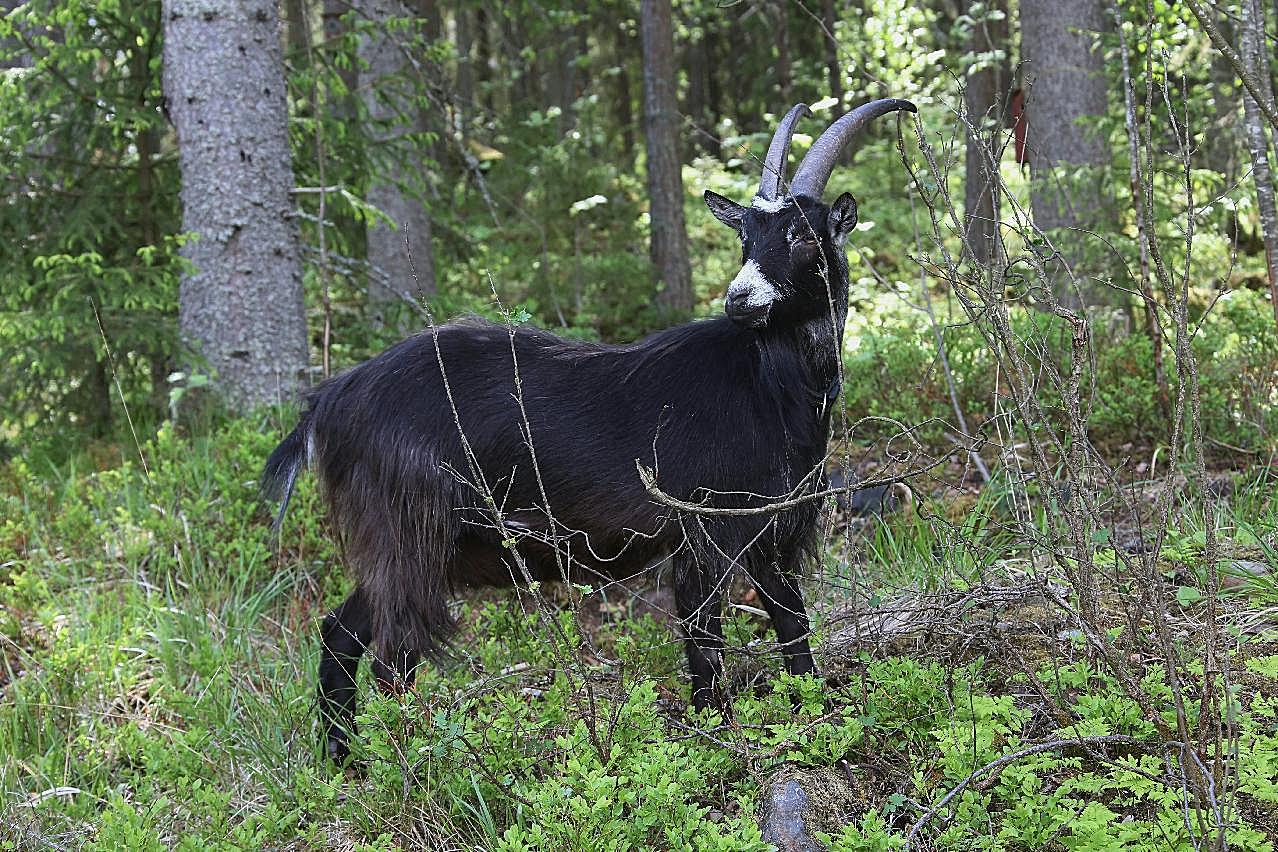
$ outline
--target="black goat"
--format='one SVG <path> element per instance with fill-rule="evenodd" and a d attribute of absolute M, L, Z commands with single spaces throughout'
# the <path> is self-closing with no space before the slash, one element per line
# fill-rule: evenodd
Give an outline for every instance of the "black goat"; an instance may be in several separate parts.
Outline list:
<path fill-rule="evenodd" d="M 822 134 L 797 170 L 789 196 L 782 191 L 782 173 L 794 126 L 807 109 L 800 103 L 785 116 L 769 147 L 759 194 L 747 208 L 707 190 L 704 198 L 715 216 L 742 237 L 743 265 L 727 292 L 726 317 L 690 322 L 623 347 L 568 341 L 539 330 L 464 319 L 426 330 L 314 389 L 299 424 L 268 459 L 262 479 L 265 494 L 282 499 L 281 518 L 301 466 L 308 462 L 317 467 L 337 536 L 358 584 L 353 594 L 323 621 L 319 697 L 327 749 L 336 760 L 346 757 L 355 703 L 355 674 L 360 656 L 372 645 L 376 678 L 384 685 L 407 682 L 421 657 L 439 657 L 454 626 L 446 604 L 453 587 L 541 579 L 582 578 L 630 576 L 663 559 L 673 560 L 677 610 L 684 625 L 695 706 L 717 705 L 722 650 L 721 605 L 727 577 L 742 569 L 758 590 L 783 646 L 789 672 L 814 671 L 798 577 L 815 544 L 819 506 L 811 500 L 779 512 L 708 516 L 674 510 L 649 495 L 636 472 L 636 461 L 654 469 L 660 489 L 677 500 L 700 501 L 717 494 L 720 507 L 761 508 L 774 499 L 821 490 L 832 400 L 838 392 L 840 343 L 847 310 L 848 272 L 843 246 L 857 219 L 855 200 L 846 193 L 827 206 L 820 199 L 841 148 L 869 119 L 914 105 L 904 100 L 878 100 L 846 114 Z M 518 569 L 509 548 L 514 538 L 524 566 Z"/>

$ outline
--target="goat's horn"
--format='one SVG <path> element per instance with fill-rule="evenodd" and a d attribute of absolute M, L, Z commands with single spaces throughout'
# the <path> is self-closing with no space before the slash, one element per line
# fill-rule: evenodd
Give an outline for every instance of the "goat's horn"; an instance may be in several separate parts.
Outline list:
<path fill-rule="evenodd" d="M 856 108 L 830 125 L 814 143 L 796 171 L 791 187 L 791 193 L 795 196 L 803 195 L 817 200 L 821 198 L 840 153 L 849 140 L 869 121 L 892 111 L 903 110 L 917 113 L 917 108 L 912 102 L 901 99 L 879 99 Z"/>
<path fill-rule="evenodd" d="M 774 201 L 779 197 L 781 184 L 784 178 L 786 160 L 795 126 L 800 119 L 809 112 L 806 104 L 800 103 L 792 107 L 782 120 L 772 139 L 764 162 L 760 187 L 758 196 L 765 200 Z"/>

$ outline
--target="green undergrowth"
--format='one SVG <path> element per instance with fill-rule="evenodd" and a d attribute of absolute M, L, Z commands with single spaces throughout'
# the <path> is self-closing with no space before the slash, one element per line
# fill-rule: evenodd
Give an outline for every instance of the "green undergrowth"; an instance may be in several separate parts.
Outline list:
<path fill-rule="evenodd" d="M 923 435 L 957 430 L 954 398 L 966 415 L 971 433 L 999 441 L 989 402 L 999 391 L 1000 367 L 979 327 L 937 295 L 936 326 L 918 303 L 917 285 L 898 281 L 894 292 L 886 295 L 872 278 L 853 282 L 853 305 L 845 341 L 843 407 L 849 419 L 890 418 L 903 424 L 921 425 Z M 1197 359 L 1204 431 L 1220 446 L 1235 446 L 1266 457 L 1273 449 L 1278 422 L 1278 337 L 1264 293 L 1238 288 L 1213 301 L 1211 310 L 1195 317 L 1194 353 Z M 1124 332 L 1119 317 L 1094 321 L 1088 362 L 1083 365 L 1082 384 L 1091 440 L 1104 447 L 1165 441 L 1171 430 L 1158 405 L 1159 391 L 1153 375 L 1154 352 L 1150 340 L 1142 334 Z M 1054 365 L 1062 374 L 1067 372 L 1070 332 L 1063 320 L 1044 312 L 1014 306 L 1008 314 L 1016 338 L 1033 342 L 1031 362 Z M 1059 387 L 1046 379 L 1035 386 L 1041 402 L 1048 411 L 1060 405 Z M 894 434 L 900 427 L 872 420 L 862 424 L 860 437 Z M 1177 394 L 1175 356 L 1169 340 L 1164 343 L 1170 398 Z M 945 346 L 942 359 L 936 335 Z"/>
<path fill-rule="evenodd" d="M 15 459 L 0 471 L 0 848 L 201 849 L 205 848 L 766 849 L 757 822 L 766 782 L 781 769 L 829 779 L 829 801 L 814 801 L 810 821 L 835 850 L 899 849 L 914 822 L 973 771 L 1032 743 L 1081 735 L 1126 734 L 1132 744 L 1104 750 L 1105 761 L 1068 746 L 1022 758 L 972 784 L 932 818 L 921 833 L 935 849 L 1191 849 L 1180 792 L 1159 783 L 1167 757 L 1148 722 L 1110 676 L 1088 664 L 1080 650 L 1037 671 L 1072 717 L 1051 721 L 1021 678 L 994 660 L 856 656 L 838 683 L 773 676 L 737 690 L 732 721 L 688 714 L 681 646 L 655 618 L 604 606 L 583 626 L 563 607 L 539 616 L 506 594 L 467 598 L 461 607 L 462 632 L 451 664 L 424 669 L 415 688 L 400 696 L 378 696 L 364 674 L 359 734 L 353 744 L 362 771 L 342 771 L 317 754 L 313 690 L 318 620 L 347 590 L 308 478 L 302 481 L 282 537 L 276 538 L 256 497 L 256 474 L 282 430 L 281 417 L 265 416 L 210 425 L 199 438 L 167 428 L 119 460 L 89 453 L 59 467 Z M 1231 849 L 1273 850 L 1278 804 L 1278 637 L 1260 635 L 1242 661 L 1228 711 L 1237 731 L 1236 786 L 1224 805 Z M 904 517 L 866 536 L 862 558 L 871 573 L 924 565 L 938 543 Z M 765 623 L 746 612 L 730 619 L 729 642 L 736 649 L 762 634 Z M 1161 713 L 1171 712 L 1165 673 L 1150 665 L 1144 677 Z M 1268 542 L 1269 500 L 1251 512 L 1251 539 Z M 968 514 L 953 528 L 976 541 L 996 534 Z M 954 575 L 992 567 L 978 559 L 953 565 Z M 1191 554 L 1193 529 L 1175 543 Z M 997 510 L 993 496 L 975 508 Z"/>

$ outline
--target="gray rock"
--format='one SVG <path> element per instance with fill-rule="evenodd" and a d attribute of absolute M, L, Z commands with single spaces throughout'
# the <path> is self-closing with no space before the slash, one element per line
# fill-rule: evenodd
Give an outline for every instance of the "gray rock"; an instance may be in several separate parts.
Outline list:
<path fill-rule="evenodd" d="M 1225 572 L 1238 576 L 1251 577 L 1262 577 L 1273 573 L 1271 566 L 1264 562 L 1248 560 L 1236 560 L 1225 565 Z"/>
<path fill-rule="evenodd" d="M 798 781 L 791 778 L 773 782 L 768 789 L 760 821 L 761 830 L 764 841 L 773 844 L 782 852 L 820 852 L 824 848 L 808 835 L 804 814 L 810 803 L 810 798 Z"/>
<path fill-rule="evenodd" d="M 1264 562 L 1249 560 L 1235 560 L 1225 564 L 1221 573 L 1220 581 L 1223 588 L 1234 590 L 1245 589 L 1256 581 L 1261 580 L 1272 582 L 1271 578 L 1274 572 L 1270 565 Z"/>

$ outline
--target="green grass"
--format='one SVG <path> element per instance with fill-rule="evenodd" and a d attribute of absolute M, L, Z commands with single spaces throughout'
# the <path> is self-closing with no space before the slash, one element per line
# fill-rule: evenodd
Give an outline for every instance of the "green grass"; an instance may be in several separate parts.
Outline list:
<path fill-rule="evenodd" d="M 93 465 L 87 455 L 58 469 L 16 459 L 0 470 L 0 848 L 374 848 L 452 846 L 488 849 L 765 849 L 756 822 L 764 782 L 783 765 L 827 780 L 829 796 L 813 823 L 837 850 L 897 849 L 918 816 L 979 766 L 1053 735 L 1122 733 L 1152 744 L 1153 728 L 1111 676 L 1080 658 L 1046 662 L 1037 673 L 1074 716 L 1069 725 L 1046 718 L 1019 677 L 996 660 L 860 656 L 837 688 L 809 678 L 767 677 L 735 696 L 734 722 L 686 716 L 682 652 L 665 625 L 617 607 L 585 636 L 568 609 L 553 632 L 504 595 L 468 598 L 456 663 L 424 671 L 416 688 L 403 697 L 377 696 L 365 678 L 361 734 L 353 744 L 365 772 L 346 775 L 317 754 L 313 697 L 318 618 L 345 592 L 347 582 L 324 535 L 312 480 L 304 480 L 280 540 L 255 496 L 255 475 L 280 430 L 272 417 L 211 425 L 200 438 L 163 431 L 127 461 Z M 1160 749 L 1115 749 L 1103 763 L 1074 748 L 1032 755 L 957 796 L 925 832 L 937 849 L 1191 849 L 1177 792 L 1147 779 L 1165 771 Z M 1011 544 L 999 522 L 1002 502 L 995 489 L 942 525 L 922 511 L 870 527 L 851 551 L 870 588 L 961 588 L 997 566 Z M 1237 789 L 1225 805 L 1232 849 L 1271 850 L 1278 817 L 1278 679 L 1273 635 L 1254 637 L 1230 711 L 1238 723 Z M 1272 542 L 1274 501 L 1243 487 L 1233 501 L 1232 542 Z M 762 633 L 766 623 L 740 612 L 730 620 L 730 642 L 741 646 Z M 1196 530 L 1188 516 L 1169 549 L 1190 555 Z M 1145 676 L 1164 713 L 1170 698 L 1155 666 Z"/>

